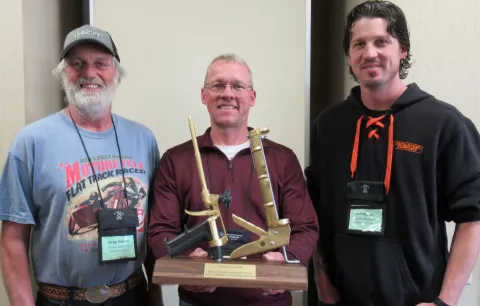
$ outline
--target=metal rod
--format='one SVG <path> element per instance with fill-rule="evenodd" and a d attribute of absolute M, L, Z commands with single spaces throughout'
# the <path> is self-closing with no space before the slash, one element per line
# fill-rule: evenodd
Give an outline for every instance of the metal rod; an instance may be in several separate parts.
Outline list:
<path fill-rule="evenodd" d="M 285 260 L 287 263 L 300 263 L 300 261 L 295 259 L 296 260 L 290 260 L 288 259 L 285 246 L 280 247 L 282 248 L 282 252 Z"/>
<path fill-rule="evenodd" d="M 194 126 L 191 116 L 188 117 L 190 129 L 192 141 L 194 149 L 195 157 L 201 186 L 202 190 L 203 191 L 207 190 L 207 187 L 204 174 L 202 162 L 198 146 L 195 129 Z"/>

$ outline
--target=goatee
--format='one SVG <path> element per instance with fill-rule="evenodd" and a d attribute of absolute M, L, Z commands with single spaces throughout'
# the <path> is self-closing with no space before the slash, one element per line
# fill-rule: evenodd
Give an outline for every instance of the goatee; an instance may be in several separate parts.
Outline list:
<path fill-rule="evenodd" d="M 70 83 L 65 76 L 62 81 L 67 98 L 69 104 L 76 106 L 79 111 L 84 115 L 92 119 L 97 119 L 102 117 L 111 105 L 118 83 L 116 80 L 112 85 L 107 85 L 99 78 L 93 78 L 89 79 L 85 78 L 81 78 L 77 79 L 76 83 Z M 83 88 L 82 85 L 87 83 L 98 85 L 102 89 L 98 92 L 91 92 Z"/>

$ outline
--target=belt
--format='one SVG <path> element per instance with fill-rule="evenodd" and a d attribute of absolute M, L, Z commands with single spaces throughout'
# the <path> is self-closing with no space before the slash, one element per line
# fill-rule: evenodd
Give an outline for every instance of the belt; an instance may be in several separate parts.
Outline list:
<path fill-rule="evenodd" d="M 92 303 L 102 303 L 110 298 L 114 298 L 122 295 L 145 281 L 144 275 L 142 270 L 138 270 L 124 281 L 113 285 L 107 286 L 101 285 L 87 288 L 64 287 L 38 282 L 39 291 L 47 298 L 67 301 L 71 299 L 71 298 L 76 301 L 88 301 Z"/>

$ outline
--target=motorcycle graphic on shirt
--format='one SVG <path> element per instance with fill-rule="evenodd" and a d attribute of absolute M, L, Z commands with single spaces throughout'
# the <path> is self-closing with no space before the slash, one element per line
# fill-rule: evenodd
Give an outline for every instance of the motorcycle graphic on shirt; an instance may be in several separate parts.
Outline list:
<path fill-rule="evenodd" d="M 137 208 L 139 215 L 139 229 L 143 227 L 143 221 L 144 209 L 142 203 L 147 195 L 146 189 L 143 183 L 138 178 L 125 176 L 125 185 L 122 177 L 116 177 L 110 180 L 103 181 L 100 185 L 101 197 L 95 185 L 87 189 L 95 189 L 92 191 L 83 190 L 84 196 L 80 195 L 75 198 L 76 201 L 70 205 L 70 210 L 67 209 L 68 223 L 68 233 L 73 240 L 77 236 L 82 239 L 92 239 L 91 235 L 84 235 L 90 232 L 96 236 L 97 232 L 96 230 L 98 226 L 97 219 L 97 213 L 100 208 L 102 198 L 106 208 L 112 209 L 133 208 Z"/>

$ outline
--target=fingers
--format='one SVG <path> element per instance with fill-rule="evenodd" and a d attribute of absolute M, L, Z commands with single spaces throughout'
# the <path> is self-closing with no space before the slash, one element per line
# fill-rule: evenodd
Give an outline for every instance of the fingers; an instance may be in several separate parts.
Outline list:
<path fill-rule="evenodd" d="M 201 248 L 197 248 L 188 256 L 197 257 L 207 257 L 208 255 L 208 253 Z"/>
<path fill-rule="evenodd" d="M 279 289 L 263 289 L 262 295 L 266 296 L 267 295 L 276 295 L 281 294 L 285 292 L 285 290 Z"/>
<path fill-rule="evenodd" d="M 216 290 L 216 287 L 198 286 L 182 286 L 184 289 L 189 291 L 196 292 L 207 292 L 211 293 Z"/>
<path fill-rule="evenodd" d="M 278 252 L 269 252 L 263 255 L 263 259 L 275 261 L 285 261 L 285 260 L 282 253 Z"/>

